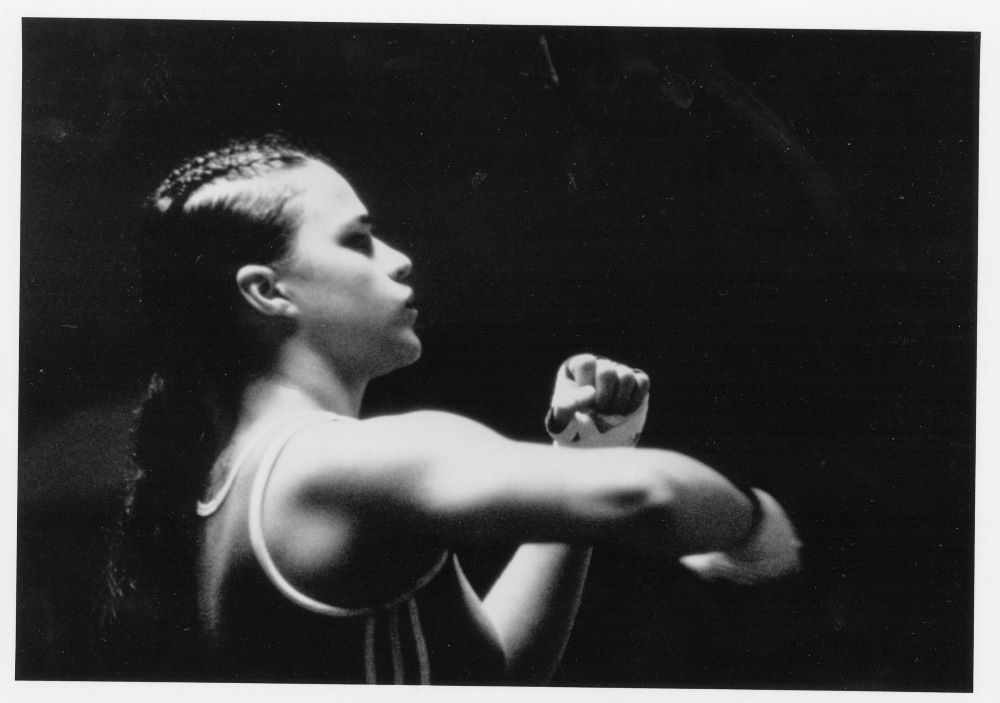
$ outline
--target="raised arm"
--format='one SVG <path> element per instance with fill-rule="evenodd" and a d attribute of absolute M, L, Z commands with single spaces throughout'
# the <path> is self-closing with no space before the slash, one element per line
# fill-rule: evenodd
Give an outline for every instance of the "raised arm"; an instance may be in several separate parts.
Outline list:
<path fill-rule="evenodd" d="M 526 683 L 547 683 L 555 672 L 568 642 L 584 588 L 592 550 L 590 545 L 548 543 L 521 545 L 487 594 L 482 604 L 500 636 L 507 656 L 507 673 L 511 679 Z M 649 392 L 649 378 L 641 371 L 587 353 L 569 358 L 558 370 L 546 428 L 559 447 L 586 447 L 595 444 L 624 447 L 634 445 L 644 424 Z M 595 423 L 595 418 L 606 431 L 612 423 L 617 425 L 615 431 L 600 432 Z"/>
<path fill-rule="evenodd" d="M 389 520 L 403 528 L 447 541 L 608 543 L 667 556 L 723 549 L 735 544 L 751 525 L 752 503 L 725 478 L 696 460 L 674 452 L 660 450 L 598 449 L 584 452 L 555 450 L 549 446 L 511 441 L 470 420 L 440 412 L 421 412 L 308 429 L 291 441 L 280 460 L 268 490 L 268 502 L 328 506 L 342 512 L 362 514 L 377 508 L 381 520 Z"/>
<path fill-rule="evenodd" d="M 466 418 L 431 411 L 376 419 L 315 425 L 290 441 L 274 468 L 264 499 L 265 524 L 285 526 L 269 535 L 272 551 L 295 584 L 337 583 L 361 550 L 376 546 L 369 541 L 354 543 L 369 524 L 383 533 L 427 537 L 429 542 L 534 543 L 520 552 L 500 591 L 491 593 L 485 608 L 500 637 L 509 679 L 543 684 L 551 675 L 565 646 L 586 568 L 590 543 L 602 543 L 663 555 L 679 555 L 727 548 L 738 542 L 751 526 L 752 503 L 722 476 L 693 459 L 668 451 L 623 449 L 572 450 L 510 441 Z M 530 611 L 517 609 L 525 596 L 533 599 Z"/>
<path fill-rule="evenodd" d="M 658 450 L 600 449 L 582 451 L 509 441 L 471 420 L 443 413 L 427 412 L 316 426 L 293 439 L 279 461 L 267 493 L 267 512 L 309 514 L 314 525 L 329 516 L 330 524 L 369 520 L 407 534 L 422 534 L 436 541 L 526 543 L 485 603 L 508 653 L 509 674 L 522 680 L 545 681 L 558 661 L 574 614 L 591 543 L 603 543 L 663 555 L 679 555 L 732 549 L 752 530 L 753 503 L 724 477 L 697 461 L 677 453 Z M 327 549 L 298 551 L 297 558 L 315 562 L 296 564 L 295 571 L 320 576 Z M 312 535 L 328 535 L 340 533 L 317 526 Z M 296 543 L 319 544 L 297 532 Z M 530 595 L 531 609 L 519 608 Z"/>

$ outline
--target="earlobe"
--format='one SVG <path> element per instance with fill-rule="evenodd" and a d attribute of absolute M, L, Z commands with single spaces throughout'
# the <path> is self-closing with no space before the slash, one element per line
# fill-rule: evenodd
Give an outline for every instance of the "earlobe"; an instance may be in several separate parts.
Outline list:
<path fill-rule="evenodd" d="M 277 280 L 276 272 L 270 267 L 256 264 L 241 266 L 236 275 L 236 283 L 244 299 L 256 310 L 264 315 L 271 316 L 292 317 L 296 311 L 294 304 L 285 296 L 283 288 Z"/>

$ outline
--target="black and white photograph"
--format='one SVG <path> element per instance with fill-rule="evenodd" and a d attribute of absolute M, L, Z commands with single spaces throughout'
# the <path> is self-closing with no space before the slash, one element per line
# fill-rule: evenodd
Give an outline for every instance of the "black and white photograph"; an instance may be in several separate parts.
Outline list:
<path fill-rule="evenodd" d="M 585 24 L 36 16 L 21 16 L 15 680 L 19 682 L 180 682 L 341 685 L 546 686 L 564 689 L 759 689 L 775 691 L 973 692 L 975 546 L 994 537 L 975 533 L 977 466 L 977 297 L 979 290 L 981 29 Z"/>

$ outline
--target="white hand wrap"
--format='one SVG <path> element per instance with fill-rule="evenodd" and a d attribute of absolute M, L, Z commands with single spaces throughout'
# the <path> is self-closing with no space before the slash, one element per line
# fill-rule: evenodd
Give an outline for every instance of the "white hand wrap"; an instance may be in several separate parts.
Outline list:
<path fill-rule="evenodd" d="M 775 499 L 762 490 L 752 489 L 760 500 L 763 517 L 756 530 L 745 543 L 727 552 L 714 552 L 681 557 L 680 562 L 706 580 L 724 579 L 743 585 L 752 585 L 779 578 L 799 570 L 800 566 L 799 551 L 802 545 L 789 518 Z"/>
<path fill-rule="evenodd" d="M 551 429 L 553 414 L 551 408 L 545 420 L 546 430 L 557 446 L 564 447 L 590 448 L 601 447 L 631 447 L 637 444 L 643 430 L 648 412 L 649 396 L 647 395 L 638 409 L 627 415 L 610 415 L 576 412 L 565 428 L 557 433 Z M 557 374 L 551 405 L 565 407 L 574 405 L 571 399 L 587 389 L 577 386 L 562 367 Z"/>

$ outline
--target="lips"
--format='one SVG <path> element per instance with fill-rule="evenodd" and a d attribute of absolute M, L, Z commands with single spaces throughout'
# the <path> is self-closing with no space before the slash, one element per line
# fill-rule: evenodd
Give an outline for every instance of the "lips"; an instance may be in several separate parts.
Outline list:
<path fill-rule="evenodd" d="M 411 292 L 403 302 L 402 309 L 401 311 L 411 324 L 416 322 L 418 312 L 415 306 L 415 295 Z"/>

